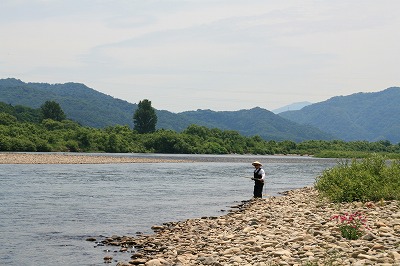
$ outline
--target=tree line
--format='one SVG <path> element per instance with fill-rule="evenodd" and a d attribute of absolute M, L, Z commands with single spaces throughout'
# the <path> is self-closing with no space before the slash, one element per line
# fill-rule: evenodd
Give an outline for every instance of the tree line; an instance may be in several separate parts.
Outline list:
<path fill-rule="evenodd" d="M 155 130 L 157 118 L 151 106 L 151 101 L 144 100 L 139 103 L 138 108 L 133 115 L 135 125 L 133 129 L 125 125 L 112 126 L 101 129 L 86 127 L 67 119 L 61 108 L 55 102 L 47 102 L 38 109 L 0 104 L 0 151 L 52 152 L 98 152 L 121 153 L 155 153 L 188 154 L 258 154 L 262 155 L 285 154 L 315 155 L 321 157 L 362 157 L 372 152 L 377 153 L 389 153 L 395 156 L 400 156 L 400 144 L 393 144 L 388 141 L 369 142 L 365 141 L 355 141 L 347 142 L 339 140 L 327 141 L 317 140 L 305 141 L 297 143 L 289 140 L 279 142 L 263 139 L 259 136 L 253 136 L 249 137 L 240 135 L 237 131 L 224 130 L 196 125 L 191 125 L 181 132 L 161 129 Z"/>

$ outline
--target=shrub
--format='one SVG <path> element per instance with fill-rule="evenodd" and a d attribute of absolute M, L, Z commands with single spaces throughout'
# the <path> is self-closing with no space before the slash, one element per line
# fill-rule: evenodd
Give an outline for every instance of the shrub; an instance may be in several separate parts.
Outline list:
<path fill-rule="evenodd" d="M 10 151 L 11 149 L 11 138 L 7 136 L 0 135 L 0 151 Z"/>
<path fill-rule="evenodd" d="M 348 160 L 339 162 L 338 165 L 330 169 L 325 170 L 322 175 L 316 178 L 315 186 L 322 196 L 329 198 L 332 202 L 372 201 L 400 199 L 400 165 L 399 161 L 386 162 L 385 157 L 375 154 L 362 160 L 357 160 L 353 159 L 350 164 Z"/>
<path fill-rule="evenodd" d="M 21 138 L 10 138 L 10 150 L 13 151 L 22 151 L 35 152 L 36 150 L 36 145 L 30 140 L 24 137 L 19 137 Z"/>
<path fill-rule="evenodd" d="M 68 140 L 67 142 L 66 140 L 65 146 L 69 151 L 74 152 L 78 152 L 80 151 L 79 144 L 77 141 L 73 140 Z"/>

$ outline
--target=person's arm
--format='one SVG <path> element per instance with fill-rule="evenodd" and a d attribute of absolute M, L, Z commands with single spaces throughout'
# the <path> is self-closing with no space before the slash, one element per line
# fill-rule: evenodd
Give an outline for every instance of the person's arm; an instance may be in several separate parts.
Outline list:
<path fill-rule="evenodd" d="M 260 172 L 258 173 L 261 174 L 261 179 L 263 183 L 265 180 L 265 173 L 264 169 L 261 168 Z"/>

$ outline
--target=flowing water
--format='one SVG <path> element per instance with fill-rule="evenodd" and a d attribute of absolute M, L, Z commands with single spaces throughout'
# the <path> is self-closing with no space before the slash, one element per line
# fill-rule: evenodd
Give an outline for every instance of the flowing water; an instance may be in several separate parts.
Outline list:
<path fill-rule="evenodd" d="M 139 232 L 152 233 L 150 226 L 169 222 L 201 217 L 223 215 L 233 206 L 252 197 L 253 182 L 245 177 L 251 177 L 253 172 L 252 161 L 257 160 L 262 162 L 267 175 L 267 180 L 264 189 L 264 196 L 276 196 L 283 191 L 313 185 L 315 179 L 322 171 L 335 165 L 337 160 L 319 159 L 309 157 L 228 155 L 222 156 L 138 154 L 113 154 L 113 156 L 126 156 L 194 160 L 190 163 L 142 163 L 59 165 L 0 165 L 0 265 L 103 265 L 103 257 L 107 255 L 106 248 L 84 240 L 89 237 L 99 238 L 114 235 L 135 235 Z M 114 259 L 129 260 L 129 255 L 112 251 Z"/>

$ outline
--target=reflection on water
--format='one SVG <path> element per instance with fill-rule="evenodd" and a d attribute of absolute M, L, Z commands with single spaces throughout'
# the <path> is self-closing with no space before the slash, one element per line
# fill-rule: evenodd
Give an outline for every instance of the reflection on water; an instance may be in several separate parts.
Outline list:
<path fill-rule="evenodd" d="M 251 176 L 253 171 L 251 162 L 255 160 L 263 162 L 267 177 L 264 195 L 275 195 L 286 190 L 313 185 L 315 177 L 325 169 L 334 165 L 336 160 L 317 159 L 308 157 L 224 155 L 219 156 L 208 155 L 113 154 L 113 156 L 139 156 L 146 157 L 188 159 L 196 162 L 181 163 L 82 165 L 1 165 L 0 211 L 1 215 L 0 232 L 3 246 L 0 250 L 0 263 L 12 265 L 46 265 L 50 264 L 71 265 L 98 265 L 104 251 L 99 247 L 94 248 L 92 243 L 84 241 L 88 236 L 113 235 L 134 235 L 137 231 L 151 233 L 150 227 L 155 224 L 204 216 L 223 215 L 229 207 L 252 196 L 252 181 L 245 178 Z"/>

